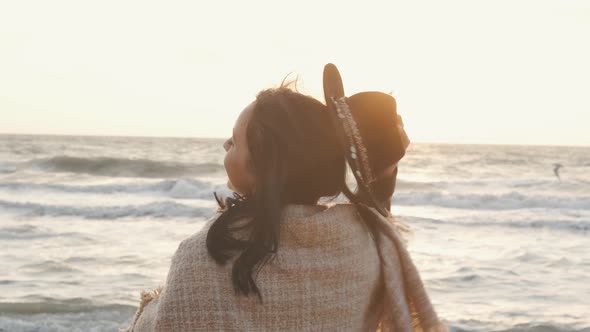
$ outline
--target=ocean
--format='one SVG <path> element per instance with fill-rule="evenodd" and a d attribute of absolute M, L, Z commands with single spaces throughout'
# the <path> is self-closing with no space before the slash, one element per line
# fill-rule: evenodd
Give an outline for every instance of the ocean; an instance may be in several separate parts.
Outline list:
<path fill-rule="evenodd" d="M 198 231 L 216 207 L 212 192 L 229 195 L 223 164 L 222 139 L 9 135 L 0 135 L 0 331 L 115 331 L 129 322 L 138 304 L 140 290 L 163 284 L 171 257 L 181 240 Z M 400 166 L 391 212 L 413 228 L 408 247 L 439 315 L 448 321 L 453 331 L 590 331 L 590 147 L 464 145 L 412 143 Z M 554 173 L 555 163 L 562 164 L 559 180 Z"/>

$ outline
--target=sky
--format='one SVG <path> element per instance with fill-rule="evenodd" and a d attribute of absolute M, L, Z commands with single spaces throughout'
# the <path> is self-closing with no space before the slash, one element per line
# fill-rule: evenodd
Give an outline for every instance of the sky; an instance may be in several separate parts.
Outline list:
<path fill-rule="evenodd" d="M 323 99 L 321 84 L 323 66 L 331 61 L 340 69 L 348 96 L 359 91 L 374 90 L 392 93 L 412 142 L 495 144 L 590 145 L 590 1 L 559 0 L 335 1 L 148 1 L 144 0 L 90 1 L 0 1 L 0 133 L 139 136 L 228 137 L 240 111 L 254 99 L 258 91 L 278 85 L 287 76 L 299 79 L 299 91 Z"/>

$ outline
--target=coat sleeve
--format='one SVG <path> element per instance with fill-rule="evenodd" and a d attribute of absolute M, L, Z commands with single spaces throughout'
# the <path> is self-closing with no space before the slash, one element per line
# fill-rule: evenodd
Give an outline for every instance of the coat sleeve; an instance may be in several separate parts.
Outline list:
<path fill-rule="evenodd" d="M 173 299 L 175 291 L 169 292 L 169 290 L 174 290 L 182 287 L 183 280 L 182 271 L 185 270 L 184 263 L 186 263 L 185 255 L 190 254 L 187 249 L 187 245 L 188 239 L 184 239 L 179 245 L 172 258 L 165 285 L 149 291 L 141 291 L 140 303 L 138 308 L 129 327 L 119 332 L 149 332 L 162 330 L 161 321 L 168 319 L 167 315 L 171 312 L 169 307 L 171 303 L 178 302 L 179 299 Z"/>
<path fill-rule="evenodd" d="M 188 262 L 193 262 L 194 248 L 193 244 L 195 237 L 203 236 L 218 215 L 208 220 L 203 228 L 197 233 L 181 242 L 171 259 L 171 263 L 165 285 L 150 291 L 142 291 L 138 309 L 131 322 L 130 326 L 126 329 L 119 330 L 122 332 L 138 332 L 162 330 L 167 330 L 169 324 L 160 324 L 164 321 L 170 321 L 170 314 L 175 312 L 174 308 L 169 308 L 183 299 L 176 299 L 183 288 L 186 279 L 185 274 L 190 272 L 190 266 L 186 266 Z"/>
<path fill-rule="evenodd" d="M 157 314 L 156 309 L 158 306 L 159 299 L 162 293 L 163 287 L 159 287 L 153 290 L 141 292 L 139 308 L 137 310 L 129 327 L 125 329 L 120 329 L 119 332 L 148 331 L 155 331 L 155 318 Z"/>
<path fill-rule="evenodd" d="M 183 270 L 181 264 L 185 261 L 181 258 L 186 255 L 186 244 L 187 240 L 183 240 L 180 244 L 178 248 L 172 257 L 171 263 L 165 285 L 149 291 L 142 291 L 141 293 L 139 306 L 128 329 L 120 330 L 120 332 L 143 332 L 160 331 L 162 328 L 159 323 L 166 314 L 171 312 L 168 307 L 174 300 L 174 295 L 167 291 L 171 289 L 183 288 L 181 284 L 183 280 L 182 276 L 178 274 L 179 270 Z"/>

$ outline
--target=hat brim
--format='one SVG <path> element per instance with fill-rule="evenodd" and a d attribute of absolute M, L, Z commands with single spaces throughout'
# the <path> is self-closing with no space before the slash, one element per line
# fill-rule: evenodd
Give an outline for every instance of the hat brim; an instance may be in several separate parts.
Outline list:
<path fill-rule="evenodd" d="M 325 65 L 323 75 L 323 84 L 324 96 L 326 104 L 331 111 L 335 107 L 332 102 L 332 98 L 336 99 L 345 96 L 343 84 L 341 76 L 337 68 L 334 64 L 330 63 Z"/>
<path fill-rule="evenodd" d="M 332 100 L 345 97 L 365 145 L 376 158 L 372 158 L 370 153 L 371 168 L 383 171 L 391 166 L 395 165 L 393 172 L 393 185 L 392 196 L 395 191 L 397 176 L 397 163 L 405 156 L 406 147 L 399 128 L 396 100 L 393 96 L 381 92 L 371 91 L 361 92 L 346 98 L 341 76 L 337 68 L 334 64 L 329 63 L 324 67 L 323 78 L 324 97 L 329 114 L 336 115 L 335 106 Z M 380 213 L 382 207 L 379 204 Z M 376 198 L 371 194 L 373 200 Z M 357 178 L 357 183 L 361 179 Z"/>

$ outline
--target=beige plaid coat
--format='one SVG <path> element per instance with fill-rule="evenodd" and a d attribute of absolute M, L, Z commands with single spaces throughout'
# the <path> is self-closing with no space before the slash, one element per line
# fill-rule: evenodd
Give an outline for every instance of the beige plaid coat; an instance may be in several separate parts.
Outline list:
<path fill-rule="evenodd" d="M 262 303 L 255 297 L 235 296 L 231 280 L 231 261 L 224 266 L 217 265 L 208 254 L 205 243 L 211 220 L 198 232 L 182 242 L 173 256 L 166 283 L 162 288 L 149 292 L 143 292 L 140 306 L 127 331 L 391 331 L 447 331 L 447 326 L 439 320 L 431 305 L 419 275 L 410 257 L 393 218 L 379 218 L 385 226 L 377 246 L 353 204 L 329 205 L 289 205 L 284 208 L 281 224 L 279 252 L 262 268 L 256 279 L 262 294 Z"/>

